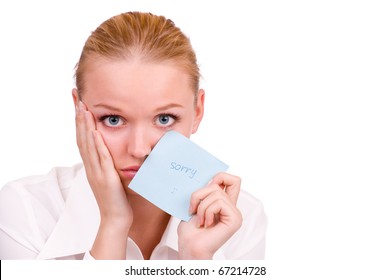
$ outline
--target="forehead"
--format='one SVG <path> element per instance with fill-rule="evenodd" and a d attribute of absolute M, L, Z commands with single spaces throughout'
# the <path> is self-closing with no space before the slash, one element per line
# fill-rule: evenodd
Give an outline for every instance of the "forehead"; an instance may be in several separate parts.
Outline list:
<path fill-rule="evenodd" d="M 85 73 L 85 80 L 83 94 L 83 99 L 104 101 L 133 102 L 138 99 L 147 99 L 151 102 L 157 99 L 173 99 L 177 100 L 184 99 L 193 98 L 194 94 L 191 89 L 189 76 L 179 67 L 170 61 L 160 63 L 146 62 L 139 59 L 127 59 L 115 60 L 97 59 L 90 63 Z"/>

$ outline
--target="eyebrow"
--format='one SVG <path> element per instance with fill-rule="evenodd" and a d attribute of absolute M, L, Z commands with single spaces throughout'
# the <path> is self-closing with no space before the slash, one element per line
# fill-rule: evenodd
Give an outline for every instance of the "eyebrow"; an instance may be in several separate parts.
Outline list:
<path fill-rule="evenodd" d="M 106 104 L 102 103 L 98 103 L 98 104 L 93 105 L 93 107 L 102 107 L 108 109 L 112 111 L 122 111 L 121 109 L 114 106 L 113 106 Z"/>
<path fill-rule="evenodd" d="M 156 108 L 155 111 L 162 111 L 172 108 L 178 107 L 180 108 L 184 108 L 184 106 L 180 104 L 174 103 L 169 103 L 169 104 Z"/>
<path fill-rule="evenodd" d="M 177 107 L 182 108 L 184 108 L 184 106 L 180 104 L 174 103 L 170 103 L 166 105 L 164 105 L 155 109 L 155 111 L 163 111 L 168 109 Z M 102 107 L 108 109 L 112 111 L 117 111 L 121 112 L 123 111 L 119 108 L 108 104 L 100 103 L 96 103 L 98 104 L 93 105 L 93 107 Z"/>

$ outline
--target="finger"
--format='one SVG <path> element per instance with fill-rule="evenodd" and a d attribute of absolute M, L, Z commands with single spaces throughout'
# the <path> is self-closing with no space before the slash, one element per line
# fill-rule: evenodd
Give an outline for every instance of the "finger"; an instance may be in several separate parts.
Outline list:
<path fill-rule="evenodd" d="M 94 173 L 94 174 L 98 174 L 102 172 L 101 168 L 100 159 L 95 141 L 94 130 L 95 132 L 95 122 L 92 113 L 88 111 L 85 111 L 85 128 L 86 144 L 87 162 L 88 160 L 90 166 Z"/>
<path fill-rule="evenodd" d="M 210 226 L 214 221 L 214 214 L 217 214 L 217 212 L 212 214 L 211 213 L 207 214 L 210 216 L 207 216 L 206 212 L 207 212 L 210 206 L 216 204 L 221 205 L 221 203 L 226 204 L 232 204 L 232 203 L 227 196 L 227 194 L 221 190 L 218 190 L 211 193 L 202 200 L 199 204 L 196 212 L 199 218 L 199 226 L 207 225 Z"/>
<path fill-rule="evenodd" d="M 234 204 L 236 204 L 238 199 L 239 191 L 240 193 L 241 182 L 241 178 L 230 174 L 221 172 L 214 176 L 211 182 L 218 185 L 225 190 L 225 191 Z"/>
<path fill-rule="evenodd" d="M 77 143 L 80 150 L 80 152 L 85 152 L 86 150 L 88 139 L 89 138 L 88 131 L 88 122 L 90 122 L 88 119 L 87 109 L 84 103 L 80 101 L 79 101 L 76 107 L 76 129 Z"/>
<path fill-rule="evenodd" d="M 79 102 L 76 107 L 76 132 L 77 144 L 81 154 L 85 149 L 86 138 L 85 121 L 85 111 L 81 104 L 81 102 Z"/>
<path fill-rule="evenodd" d="M 232 205 L 227 200 L 221 199 L 217 199 L 212 203 L 205 209 L 204 218 L 204 227 L 206 228 L 211 226 L 216 223 L 216 218 L 218 215 L 220 220 L 226 223 L 226 217 L 230 217 L 234 216 L 234 210 Z"/>
<path fill-rule="evenodd" d="M 218 185 L 214 184 L 211 184 L 211 181 L 207 186 L 198 190 L 193 193 L 192 194 L 190 200 L 190 207 L 189 211 L 190 215 L 195 214 L 200 202 L 205 198 L 211 193 L 215 191 L 221 190 L 221 189 Z"/>
<path fill-rule="evenodd" d="M 86 129 L 89 130 L 96 130 L 96 125 L 94 117 L 92 113 L 93 112 L 91 112 L 87 110 L 84 111 L 84 112 L 86 116 L 85 115 L 86 123 Z"/>
<path fill-rule="evenodd" d="M 100 166 L 101 164 L 103 170 L 111 170 L 115 169 L 113 161 L 110 153 L 108 149 L 103 140 L 102 136 L 99 131 L 95 130 L 96 131 L 93 131 L 94 136 L 94 140 L 99 158 L 100 160 Z"/>
<path fill-rule="evenodd" d="M 76 128 L 77 144 L 87 172 L 87 174 L 99 174 L 100 170 L 98 163 L 99 163 L 99 158 L 96 151 L 95 142 L 93 134 L 93 130 L 95 126 L 93 117 L 91 113 L 87 111 L 85 104 L 82 102 L 80 100 L 76 108 Z"/>

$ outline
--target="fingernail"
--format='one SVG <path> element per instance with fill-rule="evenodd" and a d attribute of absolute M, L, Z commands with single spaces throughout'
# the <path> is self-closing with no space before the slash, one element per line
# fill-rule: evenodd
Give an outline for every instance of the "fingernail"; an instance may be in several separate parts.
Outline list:
<path fill-rule="evenodd" d="M 82 102 L 80 100 L 77 104 L 76 109 L 77 113 L 81 113 L 83 110 Z"/>
<path fill-rule="evenodd" d="M 76 113 L 79 113 L 80 111 L 80 101 L 78 102 L 77 103 L 75 107 Z"/>
<path fill-rule="evenodd" d="M 82 111 L 86 111 L 86 107 L 84 103 L 81 101 L 80 100 L 78 104 L 79 106 L 79 110 Z"/>

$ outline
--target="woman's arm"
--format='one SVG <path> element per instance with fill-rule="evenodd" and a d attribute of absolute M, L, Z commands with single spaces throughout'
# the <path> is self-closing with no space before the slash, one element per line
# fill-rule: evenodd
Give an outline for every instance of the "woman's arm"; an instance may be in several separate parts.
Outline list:
<path fill-rule="evenodd" d="M 126 255 L 126 244 L 129 230 L 133 220 L 133 214 L 118 174 L 115 168 L 110 154 L 100 134 L 96 129 L 94 118 L 92 114 L 81 101 L 79 101 L 76 110 L 77 141 L 81 156 L 83 160 L 88 180 L 96 199 L 100 212 L 101 221 L 96 238 L 90 253 L 96 259 L 125 259 Z"/>

